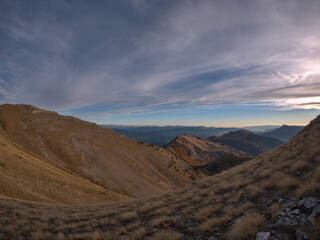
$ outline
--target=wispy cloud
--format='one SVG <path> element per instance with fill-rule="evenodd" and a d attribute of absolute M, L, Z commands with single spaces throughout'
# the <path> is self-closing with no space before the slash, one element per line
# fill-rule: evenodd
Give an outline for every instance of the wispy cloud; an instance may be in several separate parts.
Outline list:
<path fill-rule="evenodd" d="M 207 107 L 212 104 L 234 102 L 242 103 L 259 102 L 271 103 L 281 108 L 320 108 L 317 99 L 320 94 L 320 2 L 316 0 L 307 1 L 215 1 L 150 1 L 136 0 L 131 2 L 113 1 L 70 1 L 66 2 L 54 1 L 0 1 L 0 102 L 29 103 L 45 108 L 66 111 L 73 109 L 90 108 L 96 109 L 95 113 L 105 117 L 126 113 L 170 110 L 172 106 L 188 106 L 196 104 Z M 100 106 L 116 106 L 110 110 Z"/>

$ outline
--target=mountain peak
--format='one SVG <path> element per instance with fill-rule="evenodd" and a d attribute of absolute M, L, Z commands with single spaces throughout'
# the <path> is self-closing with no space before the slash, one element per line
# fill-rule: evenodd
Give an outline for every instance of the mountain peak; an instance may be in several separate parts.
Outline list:
<path fill-rule="evenodd" d="M 241 139 L 254 136 L 254 135 L 256 135 L 251 132 L 245 129 L 241 129 L 236 131 L 231 131 L 221 136 L 221 138 L 232 138 Z"/>

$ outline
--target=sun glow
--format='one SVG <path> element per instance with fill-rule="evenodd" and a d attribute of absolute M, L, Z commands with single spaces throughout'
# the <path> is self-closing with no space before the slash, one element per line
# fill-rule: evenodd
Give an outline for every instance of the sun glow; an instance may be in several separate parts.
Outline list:
<path fill-rule="evenodd" d="M 288 109 L 320 109 L 320 97 L 309 97 L 305 98 L 289 99 L 288 100 L 280 101 L 276 104 L 280 106 L 285 106 L 287 110 Z"/>

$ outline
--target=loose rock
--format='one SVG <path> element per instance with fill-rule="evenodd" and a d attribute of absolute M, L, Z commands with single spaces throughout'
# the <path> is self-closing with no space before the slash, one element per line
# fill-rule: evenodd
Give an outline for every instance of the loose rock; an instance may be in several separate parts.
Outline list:
<path fill-rule="evenodd" d="M 308 209 L 312 208 L 316 206 L 317 206 L 317 202 L 315 198 L 311 197 L 303 199 L 298 202 L 298 206 L 301 206 L 299 207 L 303 206 Z"/>
<path fill-rule="evenodd" d="M 312 214 L 312 215 L 314 218 L 318 216 L 320 212 L 320 203 L 318 206 L 313 209 Z"/>
<path fill-rule="evenodd" d="M 293 214 L 297 215 L 300 214 L 300 210 L 298 209 L 296 209 L 292 211 L 292 215 Z"/>
<path fill-rule="evenodd" d="M 308 235 L 303 231 L 301 229 L 297 229 L 296 232 L 296 234 L 297 240 L 304 240 L 308 239 Z"/>
<path fill-rule="evenodd" d="M 259 232 L 258 234 L 257 232 L 256 239 L 257 240 L 269 240 L 270 238 L 270 232 Z"/>

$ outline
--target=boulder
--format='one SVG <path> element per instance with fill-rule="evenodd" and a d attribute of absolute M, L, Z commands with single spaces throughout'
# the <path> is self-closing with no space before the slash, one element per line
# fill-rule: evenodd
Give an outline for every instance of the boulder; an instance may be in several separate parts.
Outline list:
<path fill-rule="evenodd" d="M 320 212 L 320 204 L 314 208 L 312 212 L 312 215 L 314 218 L 318 216 Z"/>
<path fill-rule="evenodd" d="M 257 232 L 256 239 L 257 240 L 269 240 L 270 238 L 270 234 L 271 236 L 270 232 L 259 232 L 258 234 Z"/>
<path fill-rule="evenodd" d="M 316 206 L 317 206 L 317 200 L 315 198 L 311 197 L 303 199 L 298 202 L 298 206 L 301 206 L 299 207 L 303 206 L 308 209 L 313 208 Z"/>

